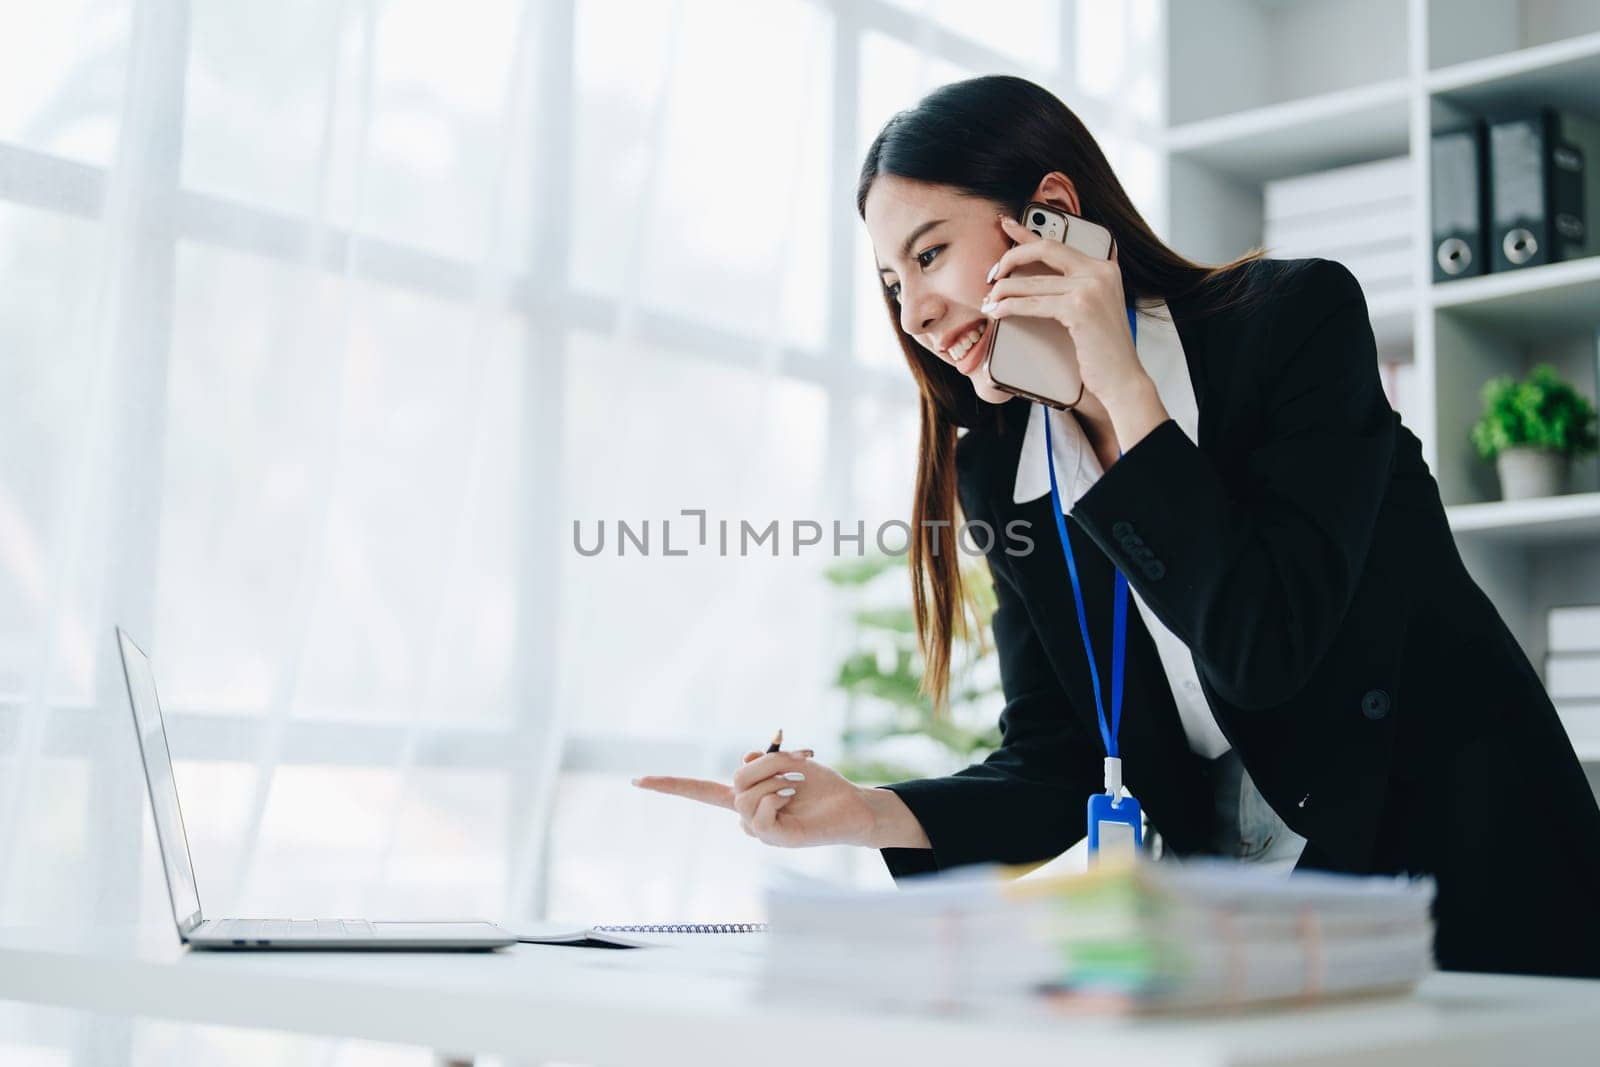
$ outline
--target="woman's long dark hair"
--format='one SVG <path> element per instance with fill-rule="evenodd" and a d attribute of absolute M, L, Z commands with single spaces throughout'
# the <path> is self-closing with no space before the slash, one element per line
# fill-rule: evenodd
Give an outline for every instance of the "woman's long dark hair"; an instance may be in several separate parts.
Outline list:
<path fill-rule="evenodd" d="M 1022 78 L 995 74 L 945 85 L 888 121 L 869 147 L 857 184 L 857 207 L 864 220 L 867 197 L 878 176 L 890 175 L 944 186 L 998 203 L 1015 218 L 1046 175 L 1056 170 L 1072 178 L 1082 216 L 1109 229 L 1116 241 L 1126 299 L 1184 299 L 1202 315 L 1250 298 L 1241 267 L 1263 256 L 1261 249 L 1222 266 L 1205 266 L 1179 256 L 1153 233 L 1132 203 L 1092 135 L 1074 113 L 1049 91 Z M 955 453 L 957 427 L 977 428 L 1000 409 L 975 397 L 972 386 L 960 373 L 901 330 L 898 303 L 885 292 L 883 298 L 890 322 L 920 390 L 920 447 L 914 499 L 910 558 L 914 614 L 924 662 L 922 689 L 940 713 L 947 706 L 952 633 L 968 635 L 967 608 L 957 557 L 946 535 L 938 552 L 938 525 L 958 529 Z"/>

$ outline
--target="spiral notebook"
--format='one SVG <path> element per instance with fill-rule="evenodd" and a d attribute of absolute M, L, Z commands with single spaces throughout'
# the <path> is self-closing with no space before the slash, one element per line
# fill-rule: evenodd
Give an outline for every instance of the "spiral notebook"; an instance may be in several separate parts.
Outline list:
<path fill-rule="evenodd" d="M 572 947 L 617 948 L 655 947 L 690 943 L 686 935 L 735 935 L 765 933 L 767 924 L 754 922 L 727 923 L 638 924 L 630 925 L 597 925 L 579 929 L 547 925 L 506 924 L 507 928 L 514 930 L 520 943 L 561 945 Z"/>

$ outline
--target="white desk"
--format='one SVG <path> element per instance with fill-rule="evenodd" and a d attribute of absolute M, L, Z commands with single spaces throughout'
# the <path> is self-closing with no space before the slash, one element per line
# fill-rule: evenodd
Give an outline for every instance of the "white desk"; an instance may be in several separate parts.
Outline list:
<path fill-rule="evenodd" d="M 692 1065 L 698 1067 L 804 1062 L 837 1065 L 1020 1063 L 1117 1064 L 1121 1067 L 1245 1064 L 1479 1065 L 1593 1063 L 1600 1040 L 1600 982 L 1442 973 L 1430 977 L 1415 996 L 1212 1019 L 1118 1019 L 1011 1016 L 943 1017 L 877 1014 L 763 1000 L 754 991 L 760 956 L 655 950 L 614 951 L 524 945 L 490 954 L 191 953 L 178 947 L 170 931 L 120 929 L 82 935 L 0 928 L 0 998 L 98 1012 L 420 1045 L 452 1054 L 496 1053 L 598 1064 Z"/>

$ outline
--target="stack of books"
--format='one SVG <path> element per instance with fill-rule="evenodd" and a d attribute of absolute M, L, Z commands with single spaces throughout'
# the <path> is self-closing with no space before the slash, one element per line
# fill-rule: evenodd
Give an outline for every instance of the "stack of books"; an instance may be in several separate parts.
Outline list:
<path fill-rule="evenodd" d="M 1548 615 L 1545 685 L 1579 758 L 1600 761 L 1600 605 L 1571 605 L 1551 608 Z"/>
<path fill-rule="evenodd" d="M 770 941 L 766 987 L 775 996 L 807 995 L 861 1005 L 943 1011 L 1032 1003 L 1047 1010 L 1119 1013 L 1240 1007 L 1278 1002 L 1310 1002 L 1338 996 L 1409 990 L 1433 968 L 1433 880 L 1304 872 L 1287 876 L 1224 860 L 1154 861 L 1142 857 L 1096 865 L 1085 873 L 1045 878 L 1018 878 L 1002 867 L 973 868 L 906 881 L 899 891 L 857 891 L 834 888 L 772 888 L 768 893 Z"/>

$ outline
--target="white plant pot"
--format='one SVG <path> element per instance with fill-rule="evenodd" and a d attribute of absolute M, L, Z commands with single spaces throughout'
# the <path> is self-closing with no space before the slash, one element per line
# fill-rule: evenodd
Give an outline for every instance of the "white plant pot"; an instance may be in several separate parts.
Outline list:
<path fill-rule="evenodd" d="M 1503 500 L 1515 500 L 1556 496 L 1566 492 L 1570 473 L 1570 455 L 1523 446 L 1503 450 L 1496 459 Z"/>

